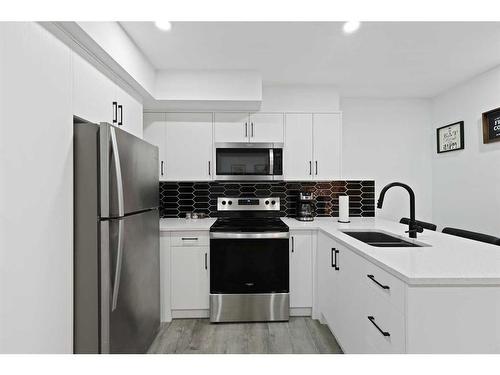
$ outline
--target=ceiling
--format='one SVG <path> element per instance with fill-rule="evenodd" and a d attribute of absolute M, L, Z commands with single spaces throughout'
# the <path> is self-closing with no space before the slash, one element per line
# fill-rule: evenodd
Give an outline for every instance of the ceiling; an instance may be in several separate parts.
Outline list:
<path fill-rule="evenodd" d="M 463 81 L 488 70 L 500 64 L 500 22 L 365 22 L 356 33 L 347 35 L 342 32 L 342 23 L 338 22 L 174 22 L 169 32 L 159 31 L 152 22 L 121 22 L 120 24 L 157 69 L 247 69 L 261 71 L 264 84 L 287 84 L 336 85 L 343 96 L 396 97 L 431 97 Z"/>

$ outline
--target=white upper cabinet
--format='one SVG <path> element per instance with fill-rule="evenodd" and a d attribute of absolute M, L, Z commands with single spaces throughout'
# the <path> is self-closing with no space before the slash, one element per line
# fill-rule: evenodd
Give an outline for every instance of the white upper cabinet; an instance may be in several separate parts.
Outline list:
<path fill-rule="evenodd" d="M 157 146 L 159 150 L 159 166 L 158 164 L 159 172 L 159 177 L 160 181 L 165 180 L 165 169 L 166 157 L 165 153 L 166 133 L 166 117 L 165 113 L 144 113 L 144 132 L 143 130 L 144 140 L 150 143 Z"/>
<path fill-rule="evenodd" d="M 331 180 L 341 178 L 341 114 L 313 114 L 313 156 L 314 154 L 313 177 L 314 180 Z"/>
<path fill-rule="evenodd" d="M 312 263 L 312 233 L 307 231 L 290 232 L 290 308 L 308 308 L 312 307 L 312 272 L 313 268 Z"/>
<path fill-rule="evenodd" d="M 248 113 L 214 113 L 214 142 L 248 142 L 249 130 L 249 122 Z"/>
<path fill-rule="evenodd" d="M 115 116 L 115 109 L 113 103 L 115 100 L 115 84 L 80 56 L 73 52 L 73 111 L 74 115 L 91 122 L 98 123 L 103 122 L 112 123 Z"/>
<path fill-rule="evenodd" d="M 83 58 L 77 54 L 73 52 L 73 114 L 85 120 L 96 123 L 105 122 L 115 125 L 141 138 L 143 134 L 143 109 L 142 104 L 122 89 Z"/>
<path fill-rule="evenodd" d="M 165 156 L 166 160 L 165 162 L 164 179 L 170 181 L 200 181 L 211 180 L 213 175 L 212 154 L 212 146 L 213 142 L 212 131 L 212 113 L 167 113 L 165 120 L 166 129 Z"/>
<path fill-rule="evenodd" d="M 250 127 L 249 130 L 249 142 L 255 142 L 282 143 L 284 138 L 283 114 L 273 113 L 254 113 L 249 116 Z"/>
<path fill-rule="evenodd" d="M 117 125 L 121 128 L 138 137 L 143 138 L 143 108 L 142 104 L 118 86 L 116 86 L 116 92 L 115 96 L 118 107 L 117 110 Z"/>
<path fill-rule="evenodd" d="M 285 133 L 284 156 L 284 180 L 308 180 L 312 179 L 313 169 L 313 135 L 312 114 L 285 114 Z"/>
<path fill-rule="evenodd" d="M 263 142 L 276 143 L 283 142 L 283 115 L 275 113 L 256 113 L 252 114 L 242 112 L 238 113 L 215 113 L 214 118 L 214 142 Z"/>

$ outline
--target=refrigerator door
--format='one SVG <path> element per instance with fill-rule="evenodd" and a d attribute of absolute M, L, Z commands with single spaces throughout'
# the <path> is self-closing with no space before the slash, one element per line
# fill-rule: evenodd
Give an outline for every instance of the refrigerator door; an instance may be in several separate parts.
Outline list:
<path fill-rule="evenodd" d="M 101 218 L 117 217 L 151 208 L 159 207 L 158 172 L 158 148 L 128 133 L 109 124 L 101 123 L 99 132 L 100 146 L 100 173 L 101 191 L 100 214 Z"/>
<path fill-rule="evenodd" d="M 101 247 L 101 353 L 145 353 L 154 339 L 160 324 L 160 291 L 159 258 L 159 213 L 156 209 L 116 219 L 101 221 L 102 238 Z"/>

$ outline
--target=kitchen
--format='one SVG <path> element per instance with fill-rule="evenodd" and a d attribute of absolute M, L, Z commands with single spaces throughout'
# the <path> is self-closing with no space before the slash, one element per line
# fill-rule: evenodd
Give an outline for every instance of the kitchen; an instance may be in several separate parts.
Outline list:
<path fill-rule="evenodd" d="M 0 353 L 300 354 L 500 354 L 500 230 L 498 222 L 500 174 L 494 166 L 500 153 L 495 126 L 499 113 L 500 54 L 490 48 L 500 41 L 499 22 L 327 22 L 46 21 L 40 22 L 0 22 L 0 40 L 2 92 L 0 97 L 2 197 L 1 255 Z M 27 230 L 26 217 L 35 214 Z"/>

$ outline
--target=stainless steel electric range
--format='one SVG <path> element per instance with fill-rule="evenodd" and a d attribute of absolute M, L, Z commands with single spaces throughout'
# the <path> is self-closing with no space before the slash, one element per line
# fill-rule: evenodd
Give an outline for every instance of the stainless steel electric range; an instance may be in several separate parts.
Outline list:
<path fill-rule="evenodd" d="M 279 218 L 280 208 L 280 199 L 275 197 L 267 198 L 218 198 L 218 219 L 210 229 L 210 322 L 262 321 L 285 321 L 289 319 L 289 227 Z"/>

